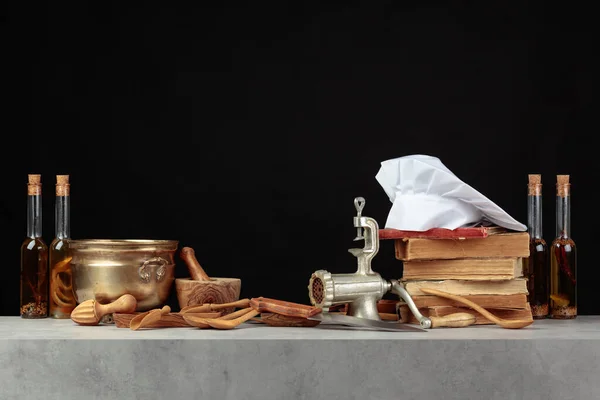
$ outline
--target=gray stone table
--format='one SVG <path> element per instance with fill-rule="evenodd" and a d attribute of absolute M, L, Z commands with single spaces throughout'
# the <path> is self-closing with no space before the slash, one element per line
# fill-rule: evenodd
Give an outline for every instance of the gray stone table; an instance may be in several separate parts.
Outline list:
<path fill-rule="evenodd" d="M 229 331 L 176 328 L 133 331 L 108 325 L 87 327 L 75 325 L 71 320 L 23 320 L 19 317 L 0 317 L 0 399 L 236 399 L 487 399 L 600 399 L 600 316 L 581 316 L 571 321 L 543 320 L 521 330 L 509 330 L 494 326 L 437 329 L 420 332 L 383 332 L 326 327 L 302 328 L 275 328 L 250 322 Z"/>

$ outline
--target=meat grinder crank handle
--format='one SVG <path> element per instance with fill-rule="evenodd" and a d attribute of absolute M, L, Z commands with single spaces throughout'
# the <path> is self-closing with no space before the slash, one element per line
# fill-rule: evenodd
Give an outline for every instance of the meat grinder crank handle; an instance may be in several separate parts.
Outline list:
<path fill-rule="evenodd" d="M 398 295 L 408 306 L 413 315 L 417 318 L 422 328 L 427 329 L 442 327 L 465 327 L 474 324 L 476 320 L 475 316 L 469 313 L 464 312 L 460 312 L 438 317 L 425 317 L 420 313 L 413 300 L 402 284 L 396 280 L 390 280 L 391 292 Z"/>
<path fill-rule="evenodd" d="M 408 306 L 410 310 L 417 319 L 421 327 L 425 329 L 429 329 L 432 327 L 432 323 L 431 319 L 422 315 L 416 306 L 413 300 L 402 284 L 393 278 L 391 281 L 390 279 L 391 287 L 391 292 L 399 296 Z"/>
<path fill-rule="evenodd" d="M 354 202 L 355 208 L 357 212 L 356 218 L 360 219 L 362 215 L 362 210 L 363 210 L 366 203 L 366 200 L 362 197 L 355 197 Z M 352 240 L 357 241 L 362 240 L 364 239 L 363 232 L 363 228 L 359 226 L 356 227 L 357 232 L 356 237 Z"/>

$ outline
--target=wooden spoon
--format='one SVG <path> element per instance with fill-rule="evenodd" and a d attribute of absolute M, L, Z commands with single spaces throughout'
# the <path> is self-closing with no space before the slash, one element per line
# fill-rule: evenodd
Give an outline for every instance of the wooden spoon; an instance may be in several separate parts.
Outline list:
<path fill-rule="evenodd" d="M 479 305 L 463 297 L 434 289 L 426 288 L 420 288 L 421 291 L 427 294 L 435 295 L 456 301 L 466 305 L 478 312 L 491 321 L 504 328 L 511 329 L 519 329 L 530 325 L 533 323 L 533 319 L 521 320 L 508 320 L 497 317 Z"/>
<path fill-rule="evenodd" d="M 228 319 L 224 318 L 236 313 L 228 314 L 220 318 L 201 318 L 200 321 L 196 320 L 196 323 L 205 324 L 212 328 L 219 329 L 232 329 L 241 324 L 247 321 L 252 318 L 256 317 L 260 312 L 253 309 L 249 307 L 248 309 L 238 311 L 242 315 L 236 318 Z M 186 318 L 185 314 L 182 318 Z M 242 311 L 244 311 L 243 315 Z"/>
<path fill-rule="evenodd" d="M 179 313 L 181 314 L 192 313 L 202 313 L 222 310 L 233 307 L 238 308 L 247 308 L 250 303 L 250 299 L 245 298 L 234 302 L 218 304 L 216 303 L 209 303 L 200 305 L 196 305 L 188 306 L 182 308 Z"/>
<path fill-rule="evenodd" d="M 216 318 L 205 318 L 201 317 L 194 313 L 187 313 L 182 315 L 183 318 L 189 325 L 200 328 L 210 328 L 211 326 L 206 321 L 210 319 L 215 320 L 213 319 L 231 320 L 244 315 L 252 310 L 249 306 L 248 308 L 242 309 L 226 315 Z"/>
<path fill-rule="evenodd" d="M 142 328 L 153 324 L 160 320 L 162 316 L 167 314 L 171 312 L 170 306 L 166 305 L 159 309 L 154 309 L 144 313 L 135 316 L 130 322 L 130 330 L 138 330 Z"/>
<path fill-rule="evenodd" d="M 71 313 L 71 319 L 76 323 L 80 325 L 97 325 L 104 315 L 115 313 L 133 313 L 137 306 L 137 300 L 132 294 L 124 294 L 113 302 L 106 304 L 102 304 L 93 299 L 84 301 L 77 306 Z"/>
<path fill-rule="evenodd" d="M 178 313 L 170 313 L 162 316 L 159 320 L 154 323 L 149 325 L 145 325 L 145 328 L 156 328 L 179 327 L 191 327 L 183 318 L 183 316 Z M 136 317 L 139 313 L 130 314 L 122 313 L 113 313 L 113 318 L 116 328 L 130 328 L 130 323 L 132 319 Z M 197 317 L 206 318 L 217 318 L 221 316 L 221 312 L 210 312 L 208 313 L 189 314 Z"/>

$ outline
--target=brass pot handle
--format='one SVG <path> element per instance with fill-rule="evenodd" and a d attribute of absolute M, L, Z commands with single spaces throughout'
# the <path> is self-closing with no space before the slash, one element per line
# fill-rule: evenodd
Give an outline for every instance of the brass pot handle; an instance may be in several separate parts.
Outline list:
<path fill-rule="evenodd" d="M 138 270 L 138 274 L 143 282 L 149 282 L 151 277 L 151 273 L 148 267 L 149 264 L 160 264 L 156 271 L 156 282 L 160 282 L 165 275 L 166 271 L 166 266 L 168 263 L 168 261 L 160 257 L 154 257 L 147 260 L 140 266 Z"/>

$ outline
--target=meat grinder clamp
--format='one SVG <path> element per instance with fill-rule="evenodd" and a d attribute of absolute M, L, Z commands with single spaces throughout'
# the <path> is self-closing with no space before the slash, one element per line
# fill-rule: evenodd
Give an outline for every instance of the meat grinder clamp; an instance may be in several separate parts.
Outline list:
<path fill-rule="evenodd" d="M 376 320 L 381 320 L 377 308 L 377 303 L 391 288 L 391 284 L 371 269 L 371 261 L 379 251 L 379 227 L 375 219 L 368 217 L 362 216 L 362 211 L 365 205 L 365 198 L 358 197 L 353 200 L 358 214 L 353 218 L 354 225 L 357 229 L 357 234 L 354 240 L 364 240 L 364 248 L 354 248 L 347 250 L 357 258 L 358 267 L 356 273 L 332 274 L 325 270 L 317 270 L 311 276 L 308 287 L 311 304 L 320 308 L 325 312 L 329 311 L 329 307 L 340 304 L 348 304 L 347 314 L 352 316 Z"/>

